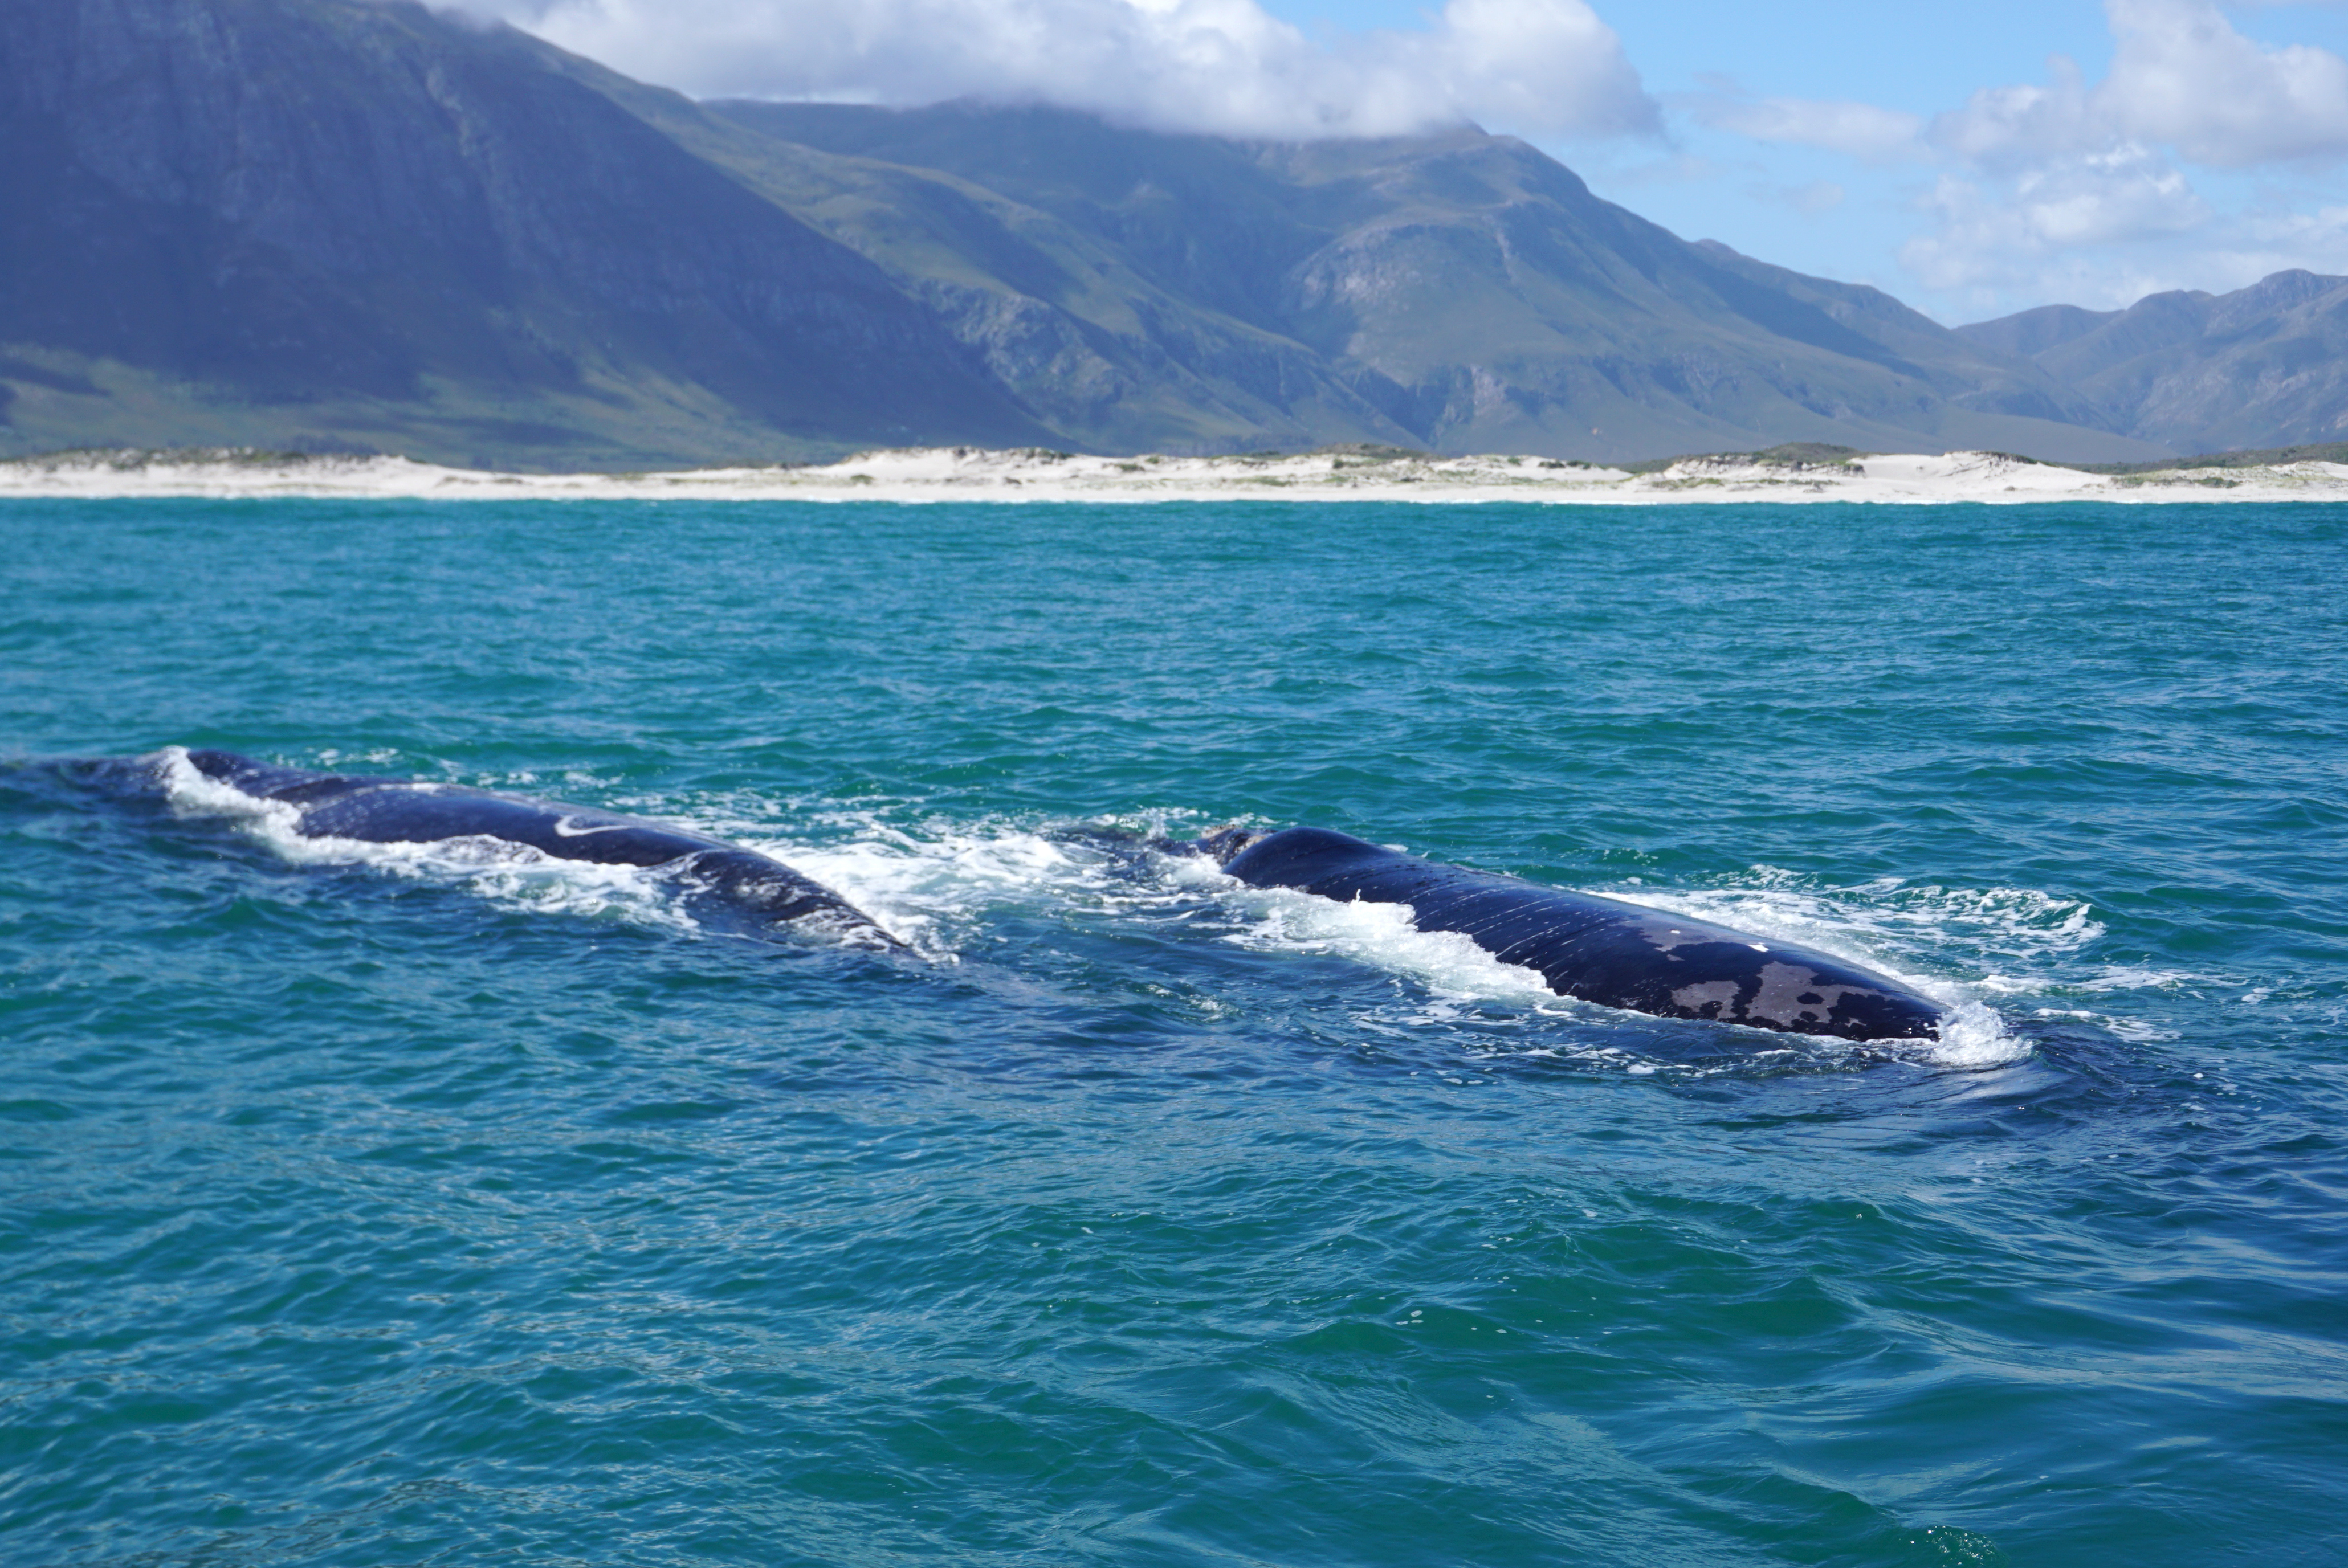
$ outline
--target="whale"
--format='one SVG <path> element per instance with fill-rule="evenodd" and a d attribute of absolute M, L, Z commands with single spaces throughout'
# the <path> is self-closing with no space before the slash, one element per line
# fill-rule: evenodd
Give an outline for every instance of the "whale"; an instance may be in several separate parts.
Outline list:
<path fill-rule="evenodd" d="M 431 844 L 460 839 L 486 839 L 531 848 L 553 859 L 645 868 L 672 880 L 690 897 L 722 910 L 756 936 L 788 928 L 819 932 L 854 947 L 907 952 L 905 945 L 839 894 L 777 858 L 726 841 L 654 821 L 556 802 L 414 779 L 319 772 L 276 765 L 223 750 L 187 750 L 184 759 L 201 777 L 247 796 L 292 808 L 292 829 L 304 837 L 384 844 Z"/>
<path fill-rule="evenodd" d="M 1622 900 L 1534 884 L 1510 876 L 1430 861 L 1325 828 L 1300 826 L 1265 833 L 1232 827 L 1164 846 L 1216 860 L 1225 874 L 1250 886 L 1290 888 L 1334 900 L 1408 905 L 1417 930 L 1464 933 L 1499 961 L 1533 969 L 1560 996 L 1665 1019 L 1704 1020 L 1762 1030 L 1859 1040 L 1937 1039 L 1946 1008 L 1894 979 L 1815 948 Z"/>

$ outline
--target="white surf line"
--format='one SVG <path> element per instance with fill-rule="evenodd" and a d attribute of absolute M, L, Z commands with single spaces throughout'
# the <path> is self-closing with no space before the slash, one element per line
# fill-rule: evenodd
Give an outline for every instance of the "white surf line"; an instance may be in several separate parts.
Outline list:
<path fill-rule="evenodd" d="M 518 475 L 445 467 L 398 457 L 282 456 L 238 452 L 86 452 L 0 460 L 0 498 L 247 497 L 609 500 L 1122 502 L 1241 500 L 1647 505 L 1742 503 L 2014 504 L 2072 500 L 2124 503 L 2348 500 L 2348 465 L 2312 461 L 2248 468 L 2178 468 L 2114 477 L 1987 452 L 1871 456 L 1809 465 L 1735 457 L 1691 457 L 1653 475 L 1522 456 L 1427 456 L 1325 452 L 1280 457 L 1102 457 L 1043 451 L 943 447 L 872 451 L 829 465 L 725 467 L 654 473 Z"/>

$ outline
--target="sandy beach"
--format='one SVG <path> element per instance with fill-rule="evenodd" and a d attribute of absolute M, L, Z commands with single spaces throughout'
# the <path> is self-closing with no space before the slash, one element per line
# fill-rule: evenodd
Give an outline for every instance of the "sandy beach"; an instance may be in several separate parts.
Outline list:
<path fill-rule="evenodd" d="M 2348 466 L 2315 461 L 2257 467 L 2182 467 L 2121 476 L 2095 474 L 2000 454 L 1876 455 L 1825 463 L 1720 456 L 1687 458 L 1647 474 L 1536 457 L 1318 453 L 1293 456 L 1103 457 L 1042 451 L 953 447 L 873 451 L 827 466 L 742 466 L 634 474 L 520 475 L 431 466 L 396 457 L 308 456 L 235 452 L 82 452 L 0 461 L 0 497 L 221 497 L 613 499 L 1153 502 L 1242 498 L 1292 501 L 1518 502 L 1593 505 L 1848 501 L 1878 504 L 2348 500 Z"/>

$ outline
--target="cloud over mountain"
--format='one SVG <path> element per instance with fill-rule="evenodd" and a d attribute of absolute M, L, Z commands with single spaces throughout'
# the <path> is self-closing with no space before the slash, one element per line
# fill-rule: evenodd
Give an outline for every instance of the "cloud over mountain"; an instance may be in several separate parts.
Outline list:
<path fill-rule="evenodd" d="M 699 96 L 795 98 L 911 106 L 963 97 L 1076 107 L 1148 128 L 1288 138 L 1403 134 L 1464 121 L 1542 138 L 1655 132 L 1661 119 L 1614 34 L 1582 0 L 1450 0 L 1426 32 L 1381 32 L 1314 39 L 1248 0 L 438 0 L 444 6 L 501 18 L 626 73 Z"/>

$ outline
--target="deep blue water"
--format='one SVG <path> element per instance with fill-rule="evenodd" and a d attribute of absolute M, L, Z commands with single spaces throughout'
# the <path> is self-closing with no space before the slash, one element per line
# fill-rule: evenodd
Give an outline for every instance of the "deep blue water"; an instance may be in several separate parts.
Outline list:
<path fill-rule="evenodd" d="M 2333 507 L 1693 507 L 448 504 L 273 501 L 0 505 L 0 1560 L 11 1563 L 1147 1564 L 2336 1563 L 2348 1558 L 2348 518 Z M 1888 967 L 1972 1009 L 1959 1040 L 1901 1055 L 1603 1012 L 1386 917 L 1166 867 L 1121 868 L 1054 836 L 1086 821 L 1194 830 L 1228 820 L 1329 825 L 1445 858 L 1710 914 Z M 666 817 L 764 845 L 843 889 L 922 951 L 919 963 L 705 932 L 642 878 L 427 851 L 313 855 L 217 800 L 92 789 L 52 763 L 178 745 L 507 788 Z"/>

